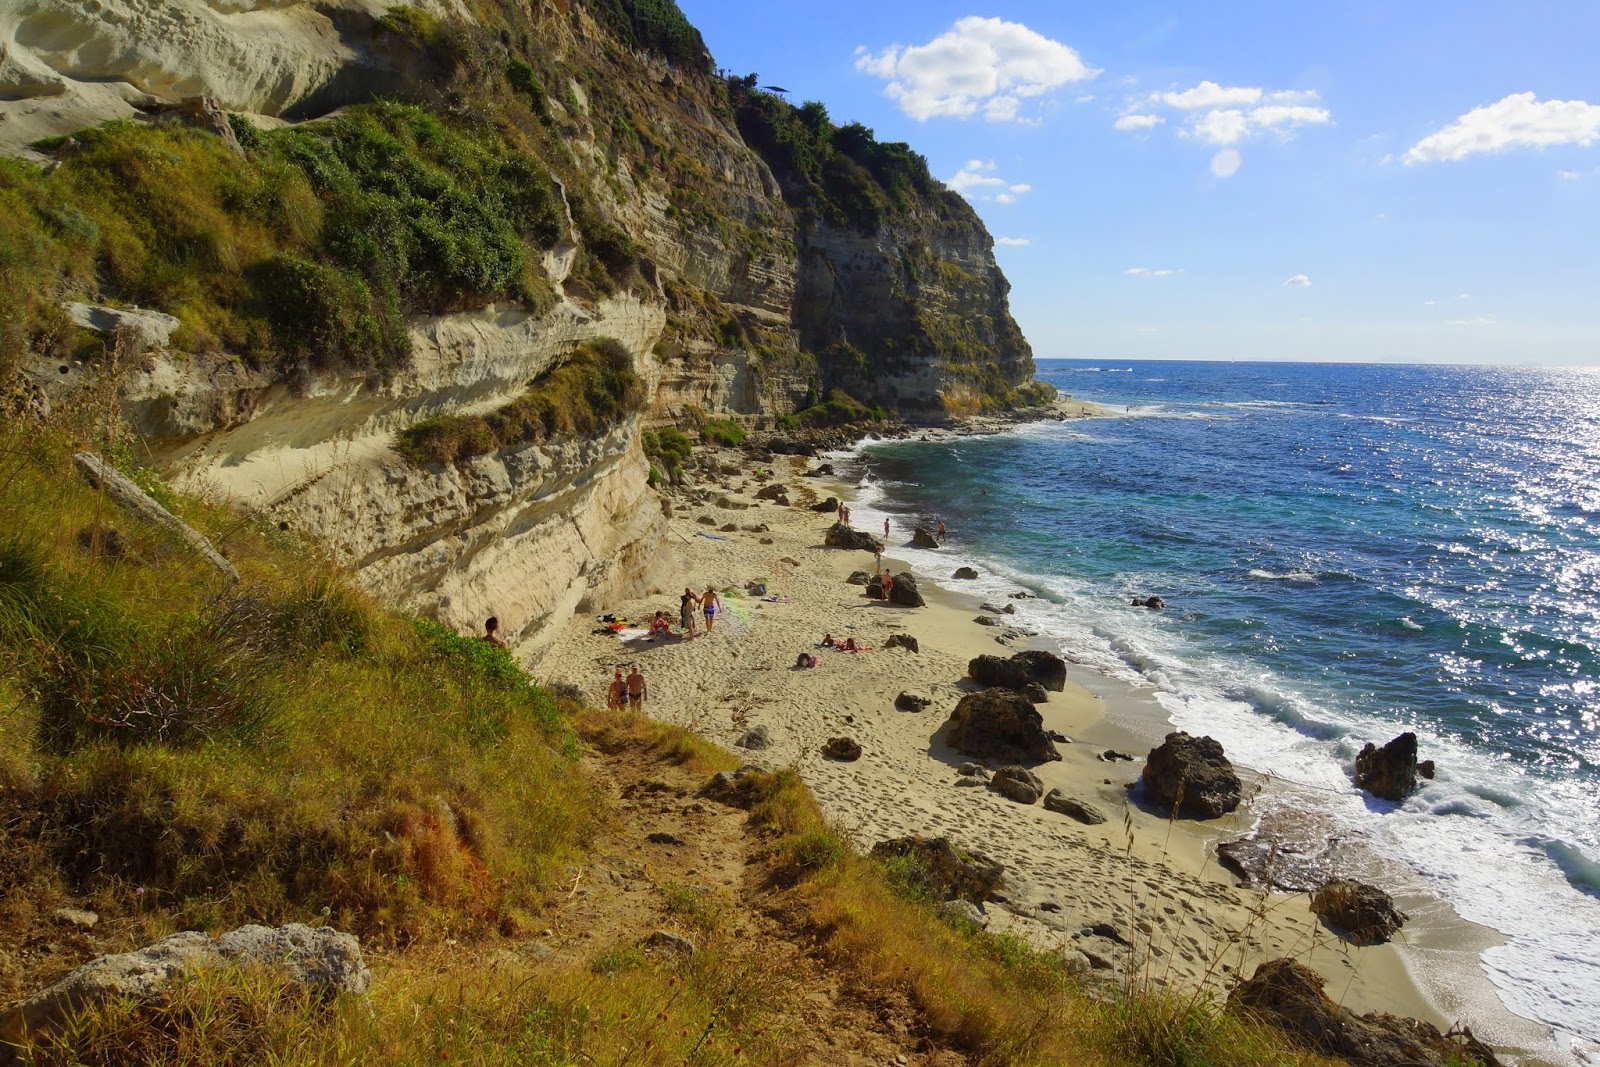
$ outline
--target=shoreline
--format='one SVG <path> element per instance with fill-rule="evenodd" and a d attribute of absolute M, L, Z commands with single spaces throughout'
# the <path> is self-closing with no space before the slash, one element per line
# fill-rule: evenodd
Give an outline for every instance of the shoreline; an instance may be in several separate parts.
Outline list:
<path fill-rule="evenodd" d="M 892 607 L 864 599 L 844 578 L 871 565 L 870 555 L 820 545 L 833 516 L 802 509 L 811 499 L 854 495 L 854 486 L 801 476 L 807 465 L 800 457 L 773 456 L 776 480 L 789 486 L 795 508 L 757 502 L 749 496 L 767 482 L 751 477 L 749 457 L 727 453 L 741 473 L 717 478 L 718 490 L 672 494 L 671 546 L 682 559 L 680 579 L 696 588 L 738 589 L 753 579 L 793 600 L 777 604 L 724 593 L 724 612 L 710 638 L 635 645 L 595 634 L 589 617 L 569 621 L 536 666 L 552 680 L 567 681 L 598 697 L 614 666 L 638 662 L 651 684 L 649 713 L 732 748 L 751 727 L 767 728 L 771 747 L 750 753 L 751 763 L 797 767 L 827 814 L 862 848 L 903 834 L 944 835 L 1006 865 L 1006 903 L 988 905 L 992 928 L 1013 930 L 1041 947 L 1060 947 L 1110 965 L 1099 976 L 1222 993 L 1262 960 L 1291 955 L 1325 974 L 1329 996 L 1360 1012 L 1378 1010 L 1425 1019 L 1444 1029 L 1459 1018 L 1533 1062 L 1559 1063 L 1546 1030 L 1505 1013 L 1485 978 L 1464 994 L 1412 975 L 1429 952 L 1444 956 L 1426 963 L 1429 972 L 1460 971 L 1463 940 L 1484 947 L 1466 922 L 1445 922 L 1425 900 L 1397 900 L 1415 916 L 1402 937 L 1428 944 L 1351 947 L 1320 927 L 1302 896 L 1244 890 L 1215 861 L 1215 842 L 1251 829 L 1249 805 L 1223 821 L 1172 823 L 1128 800 L 1126 784 L 1137 778 L 1144 754 L 1171 726 L 1154 700 L 1069 661 L 1069 687 L 1039 707 L 1047 727 L 1070 736 L 1059 762 L 1033 768 L 1046 783 L 1101 810 L 1107 822 L 1089 827 L 1035 805 L 1025 808 L 984 789 L 956 787 L 955 766 L 967 760 L 942 745 L 944 720 L 961 694 L 967 659 L 996 649 L 996 630 L 973 623 L 976 597 L 922 580 L 926 608 Z M 631 618 L 678 606 L 675 591 L 603 607 Z M 856 657 L 811 648 L 824 632 L 856 637 L 880 650 Z M 824 740 L 852 736 L 865 750 L 860 762 L 838 764 L 819 755 Z M 922 713 L 896 711 L 893 700 L 905 690 L 933 700 Z M 1103 922 L 1112 925 L 1129 945 L 1074 935 Z M 916 636 L 920 652 L 881 649 L 892 632 Z M 1096 756 L 1110 747 L 1141 757 L 1132 764 L 1101 762 Z M 792 668 L 799 651 L 817 651 L 823 664 L 807 672 Z M 1484 989 L 1503 1018 L 1485 1019 Z"/>

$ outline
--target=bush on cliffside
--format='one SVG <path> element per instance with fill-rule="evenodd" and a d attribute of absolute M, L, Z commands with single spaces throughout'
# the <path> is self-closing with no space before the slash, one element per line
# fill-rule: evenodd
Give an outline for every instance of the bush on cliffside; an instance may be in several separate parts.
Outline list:
<path fill-rule="evenodd" d="M 395 448 L 414 465 L 443 465 L 559 437 L 592 437 L 643 409 L 647 399 L 643 380 L 635 373 L 630 352 L 616 340 L 600 338 L 581 345 L 564 363 L 542 376 L 524 394 L 497 410 L 482 415 L 444 415 L 426 419 L 400 432 Z"/>

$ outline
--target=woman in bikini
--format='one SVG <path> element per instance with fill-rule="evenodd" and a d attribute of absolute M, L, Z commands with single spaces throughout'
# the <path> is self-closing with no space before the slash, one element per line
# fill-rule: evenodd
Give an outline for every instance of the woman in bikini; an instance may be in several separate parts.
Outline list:
<path fill-rule="evenodd" d="M 714 619 L 720 605 L 720 600 L 713 587 L 708 586 L 700 598 L 705 624 L 705 630 L 708 635 L 712 632 Z"/>
<path fill-rule="evenodd" d="M 686 587 L 680 600 L 680 625 L 687 635 L 686 639 L 692 640 L 695 636 L 694 608 L 699 602 L 699 598 L 694 595 L 690 589 Z"/>

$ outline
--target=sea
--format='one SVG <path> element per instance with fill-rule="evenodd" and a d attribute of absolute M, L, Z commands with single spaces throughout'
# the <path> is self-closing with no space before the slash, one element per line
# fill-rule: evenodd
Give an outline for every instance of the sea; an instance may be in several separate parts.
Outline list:
<path fill-rule="evenodd" d="M 855 524 L 893 523 L 892 554 L 939 583 L 995 598 L 1026 590 L 1015 619 L 1088 669 L 1151 692 L 1175 727 L 1219 739 L 1234 762 L 1271 775 L 1292 797 L 1389 860 L 1409 884 L 1398 888 L 1442 898 L 1462 917 L 1501 934 L 1480 963 L 1507 1008 L 1587 1047 L 1600 1040 L 1600 370 L 1333 364 L 1040 360 L 1038 375 L 1064 393 L 1108 408 L 1105 417 L 1030 424 L 991 437 L 867 442 L 852 457 L 864 486 Z M 1438 773 L 1403 804 L 1380 801 L 1354 790 L 1349 771 L 1363 742 L 1381 743 L 1410 729 Z M 903 544 L 913 527 L 943 520 L 949 533 L 941 550 L 918 551 Z M 981 571 L 978 582 L 948 581 L 961 564 Z M 1159 613 L 1130 603 L 1154 594 L 1167 602 Z"/>

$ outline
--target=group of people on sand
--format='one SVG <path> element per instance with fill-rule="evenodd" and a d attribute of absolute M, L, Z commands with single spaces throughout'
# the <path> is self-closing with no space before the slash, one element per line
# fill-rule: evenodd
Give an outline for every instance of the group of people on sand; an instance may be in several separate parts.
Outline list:
<path fill-rule="evenodd" d="M 607 703 L 609 710 L 619 710 L 627 707 L 636 711 L 641 710 L 648 697 L 648 686 L 638 666 L 634 664 L 630 673 L 625 677 L 621 669 L 615 670 L 613 679 L 608 690 Z"/>
<path fill-rule="evenodd" d="M 716 615 L 720 609 L 720 599 L 714 588 L 708 585 L 702 594 L 697 595 L 686 586 L 680 599 L 680 626 L 685 635 L 685 639 L 691 640 L 696 636 L 695 623 L 695 608 L 699 608 L 704 620 L 705 631 L 708 635 L 713 632 Z"/>
<path fill-rule="evenodd" d="M 837 507 L 837 517 L 839 522 L 847 527 L 850 525 L 850 509 L 841 500 Z"/>

